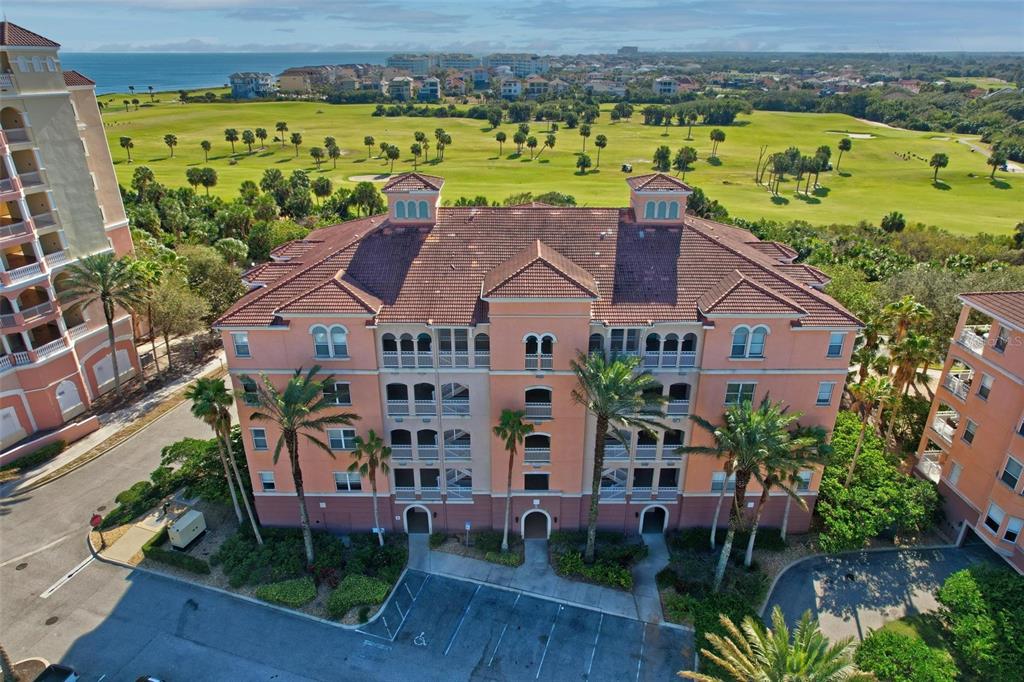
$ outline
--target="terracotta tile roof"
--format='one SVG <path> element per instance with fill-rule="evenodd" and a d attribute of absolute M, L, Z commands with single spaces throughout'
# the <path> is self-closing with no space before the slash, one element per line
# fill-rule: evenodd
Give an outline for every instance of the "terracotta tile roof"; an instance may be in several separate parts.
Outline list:
<path fill-rule="evenodd" d="M 1019 331 L 1024 331 L 1024 291 L 998 291 L 994 292 L 972 292 L 961 294 L 959 298 L 966 303 L 1003 320 L 1013 326 Z"/>
<path fill-rule="evenodd" d="M 822 287 L 831 282 L 831 278 L 818 268 L 802 263 L 793 263 L 791 264 L 781 264 L 778 269 L 792 278 L 809 285 L 809 286 Z"/>
<path fill-rule="evenodd" d="M 374 314 L 380 310 L 382 303 L 378 298 L 362 290 L 355 284 L 346 280 L 344 274 L 342 274 L 278 307 L 277 312 L 281 314 L 292 313 L 317 313 L 328 311 L 337 313 Z"/>
<path fill-rule="evenodd" d="M 0 46 L 29 47 L 47 47 L 60 48 L 59 44 L 55 42 L 9 21 L 0 21 Z"/>
<path fill-rule="evenodd" d="M 277 247 L 270 252 L 270 256 L 276 260 L 287 260 L 301 256 L 312 249 L 323 243 L 323 239 L 310 239 L 308 235 L 305 239 L 288 242 Z"/>
<path fill-rule="evenodd" d="M 787 263 L 791 262 L 799 256 L 798 252 L 787 245 L 778 242 L 770 241 L 753 241 L 747 243 L 754 249 L 768 256 Z"/>
<path fill-rule="evenodd" d="M 243 280 L 254 285 L 266 285 L 277 280 L 291 272 L 302 264 L 298 263 L 269 261 L 255 266 L 244 272 L 242 276 Z"/>
<path fill-rule="evenodd" d="M 787 297 L 765 286 L 749 280 L 737 270 L 726 275 L 714 286 L 705 292 L 697 301 L 697 307 L 704 315 L 735 314 L 749 314 L 753 312 L 760 314 L 789 315 L 805 316 L 808 312 Z"/>
<path fill-rule="evenodd" d="M 584 298 L 595 298 L 599 296 L 597 282 L 591 274 L 538 239 L 517 254 L 487 273 L 483 281 L 481 295 L 490 298 L 518 298 L 522 297 L 545 298 L 553 297 Z"/>
<path fill-rule="evenodd" d="M 625 325 L 664 321 L 701 321 L 698 300 L 736 271 L 746 282 L 728 301 L 719 301 L 717 311 L 747 304 L 749 313 L 802 310 L 801 326 L 858 326 L 860 322 L 832 299 L 783 269 L 780 263 L 750 247 L 750 232 L 686 215 L 684 226 L 654 227 L 635 223 L 630 209 L 566 207 L 440 207 L 435 225 L 420 227 L 390 225 L 384 216 L 369 217 L 318 230 L 307 237 L 323 241 L 290 260 L 296 270 L 241 298 L 217 323 L 227 326 L 264 326 L 279 323 L 278 309 L 343 273 L 346 280 L 382 302 L 374 321 L 469 325 L 488 320 L 489 305 L 480 298 L 489 276 L 493 286 L 515 257 L 543 265 L 522 275 L 528 292 L 542 278 L 539 286 L 574 286 L 591 279 L 583 288 L 595 288 L 598 298 L 592 302 L 592 316 L 608 324 Z M 548 259 L 525 259 L 532 249 Z"/>
<path fill-rule="evenodd" d="M 63 78 L 65 85 L 69 87 L 88 86 L 93 86 L 97 83 L 75 70 L 63 71 Z"/>
<path fill-rule="evenodd" d="M 440 191 L 444 183 L 444 178 L 413 172 L 399 175 L 387 182 L 382 189 L 383 192 L 394 191 L 398 192 L 423 190 L 430 191 Z"/>
<path fill-rule="evenodd" d="M 653 173 L 637 176 L 628 177 L 627 181 L 629 185 L 633 190 L 640 191 L 671 191 L 675 192 L 682 191 L 692 192 L 692 188 L 676 178 L 663 173 Z"/>

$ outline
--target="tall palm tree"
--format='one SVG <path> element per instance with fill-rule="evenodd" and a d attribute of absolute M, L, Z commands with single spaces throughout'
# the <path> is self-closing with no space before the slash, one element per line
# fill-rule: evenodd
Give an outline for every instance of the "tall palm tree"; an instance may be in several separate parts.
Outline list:
<path fill-rule="evenodd" d="M 526 436 L 533 432 L 533 425 L 524 421 L 526 414 L 524 410 L 503 409 L 497 425 L 492 428 L 495 436 L 501 439 L 508 454 L 507 484 L 502 545 L 502 551 L 507 553 L 511 510 L 511 491 L 513 467 L 518 448 L 524 441 Z"/>
<path fill-rule="evenodd" d="M 391 448 L 385 445 L 380 437 L 371 429 L 364 440 L 360 435 L 355 438 L 355 447 L 352 455 L 354 460 L 348 468 L 348 472 L 358 472 L 361 476 L 369 479 L 371 490 L 374 519 L 374 525 L 378 538 L 380 546 L 384 545 L 383 530 L 380 523 L 378 510 L 376 473 L 379 471 L 386 476 L 390 470 L 389 461 L 391 454 Z"/>
<path fill-rule="evenodd" d="M 851 637 L 833 643 L 821 632 L 817 621 L 812 620 L 810 611 L 805 611 L 791 636 L 781 609 L 776 605 L 771 614 L 772 629 L 766 629 L 755 617 L 747 616 L 739 627 L 728 616 L 720 615 L 720 621 L 727 632 L 726 636 L 710 633 L 705 636 L 715 651 L 702 648 L 702 655 L 726 672 L 729 679 L 739 682 L 788 682 L 793 679 L 808 682 L 844 682 L 856 680 L 874 680 L 873 676 L 861 673 L 855 666 L 853 658 L 855 647 Z M 679 677 L 700 682 L 723 682 L 722 678 L 706 675 L 693 671 L 680 671 Z"/>
<path fill-rule="evenodd" d="M 191 411 L 194 416 L 204 421 L 214 430 L 232 501 L 239 523 L 243 522 L 234 485 L 232 481 L 232 473 L 256 539 L 258 544 L 263 544 L 259 527 L 236 462 L 231 441 L 232 418 L 230 413 L 233 397 L 222 378 L 211 378 L 201 377 L 188 387 L 184 396 L 192 402 Z"/>
<path fill-rule="evenodd" d="M 302 367 L 297 368 L 283 391 L 274 386 L 266 376 L 262 376 L 260 382 L 256 382 L 256 399 L 257 411 L 251 415 L 251 419 L 273 423 L 280 431 L 273 452 L 273 463 L 277 462 L 283 449 L 287 451 L 299 507 L 300 521 L 308 565 L 314 564 L 314 551 L 299 455 L 299 435 L 304 436 L 310 444 L 334 457 L 329 446 L 313 434 L 323 433 L 328 425 L 350 425 L 360 417 L 350 413 L 327 413 L 333 406 L 332 400 L 323 394 L 323 386 L 332 384 L 333 377 L 329 375 L 318 380 L 316 376 L 320 371 L 320 367 L 314 364 L 305 374 Z M 242 378 L 251 381 L 247 376 Z"/>
<path fill-rule="evenodd" d="M 280 121 L 275 124 L 275 129 L 279 134 L 282 149 L 284 146 L 285 142 L 283 133 L 288 131 L 288 125 L 285 121 Z"/>
<path fill-rule="evenodd" d="M 177 146 L 178 142 L 176 135 L 172 134 L 165 134 L 163 140 L 165 145 L 168 146 L 170 153 L 170 158 L 173 158 L 174 154 L 174 147 Z"/>
<path fill-rule="evenodd" d="M 924 305 L 916 301 L 912 295 L 907 295 L 896 301 L 885 306 L 881 313 L 883 321 L 893 326 L 893 334 L 890 340 L 890 346 L 899 343 L 907 334 L 911 327 L 927 322 L 933 318 L 933 313 Z"/>
<path fill-rule="evenodd" d="M 833 451 L 831 445 L 827 444 L 828 434 L 826 430 L 819 426 L 799 427 L 793 434 L 799 436 L 808 436 L 814 439 L 819 461 L 827 462 Z M 781 540 L 786 541 L 789 520 L 793 497 L 787 494 L 780 531 Z M 787 470 L 784 474 L 786 482 L 791 486 L 795 486 L 798 492 L 802 483 L 800 468 Z"/>
<path fill-rule="evenodd" d="M 838 172 L 840 163 L 844 152 L 852 150 L 852 141 L 849 137 L 844 137 L 839 141 L 838 145 L 839 153 L 835 167 L 835 171 Z"/>
<path fill-rule="evenodd" d="M 667 398 L 647 391 L 657 383 L 650 373 L 635 374 L 640 361 L 637 357 L 616 358 L 609 361 L 597 354 L 588 355 L 580 353 L 571 365 L 579 384 L 572 391 L 573 399 L 595 417 L 594 456 L 585 559 L 588 563 L 594 561 L 601 480 L 604 462 L 606 434 L 621 440 L 620 429 L 637 428 L 647 433 L 662 427 L 660 420 L 665 418 L 663 407 Z"/>
<path fill-rule="evenodd" d="M 595 138 L 595 146 L 598 150 L 595 168 L 600 166 L 600 158 L 601 152 L 607 145 L 608 140 L 606 136 L 602 134 L 598 134 Z"/>
<path fill-rule="evenodd" d="M 114 323 L 114 316 L 118 307 L 132 312 L 145 303 L 145 285 L 138 270 L 132 266 L 129 260 L 116 258 L 112 252 L 87 256 L 67 268 L 66 288 L 61 296 L 66 300 L 75 302 L 84 308 L 93 303 L 100 303 L 106 323 L 116 392 L 119 397 L 123 397 L 120 375 L 117 359 Z"/>
<path fill-rule="evenodd" d="M 730 508 L 729 526 L 717 565 L 714 582 L 714 591 L 719 591 L 722 582 L 736 531 L 743 522 L 746 491 L 754 474 L 768 457 L 777 451 L 785 449 L 790 439 L 790 430 L 799 415 L 787 412 L 781 405 L 772 403 L 767 395 L 755 409 L 749 400 L 729 407 L 723 416 L 723 425 L 717 426 L 694 414 L 691 418 L 700 428 L 710 432 L 714 440 L 714 446 L 685 446 L 678 449 L 679 454 L 710 454 L 732 460 L 735 479 L 733 502 Z"/>
<path fill-rule="evenodd" d="M 204 162 L 208 163 L 208 156 L 212 146 L 210 142 L 206 140 L 202 140 L 200 144 L 201 147 L 204 152 Z"/>
<path fill-rule="evenodd" d="M 131 149 L 134 148 L 134 144 L 132 138 L 127 136 L 122 136 L 119 140 L 119 146 L 125 149 L 127 153 L 127 159 L 128 163 L 132 163 Z"/>
<path fill-rule="evenodd" d="M 235 142 L 239 140 L 239 134 L 237 130 L 233 128 L 229 128 L 224 131 L 225 140 L 229 142 L 231 146 L 231 152 L 233 156 L 235 152 Z"/>
<path fill-rule="evenodd" d="M 893 402 L 886 434 L 886 443 L 890 442 L 894 433 L 897 415 L 903 397 L 909 394 L 910 387 L 917 381 L 928 382 L 927 367 L 939 355 L 932 338 L 924 334 L 909 331 L 903 339 L 890 347 L 894 394 L 898 397 Z M 923 366 L 924 372 L 918 372 Z"/>
<path fill-rule="evenodd" d="M 894 394 L 892 382 L 888 377 L 871 377 L 849 387 L 851 396 L 851 409 L 861 417 L 861 427 L 857 443 L 850 462 L 846 479 L 846 486 L 850 485 L 859 455 L 862 449 L 868 425 L 876 409 L 880 409 L 892 401 Z"/>

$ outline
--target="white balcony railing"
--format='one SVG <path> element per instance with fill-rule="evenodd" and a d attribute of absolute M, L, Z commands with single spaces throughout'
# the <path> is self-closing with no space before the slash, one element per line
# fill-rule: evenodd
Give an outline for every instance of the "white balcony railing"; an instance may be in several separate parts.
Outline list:
<path fill-rule="evenodd" d="M 13 364 L 21 366 L 22 365 L 27 365 L 32 362 L 31 357 L 28 352 L 23 351 L 19 352 L 14 352 L 12 355 Z"/>
<path fill-rule="evenodd" d="M 471 445 L 453 444 L 446 444 L 444 447 L 445 458 L 449 460 L 469 460 L 471 457 Z"/>
<path fill-rule="evenodd" d="M 933 421 L 932 426 L 933 430 L 946 440 L 951 442 L 957 427 L 956 423 L 950 423 L 950 420 L 958 420 L 959 415 L 955 412 L 950 411 L 938 412 Z"/>
<path fill-rule="evenodd" d="M 676 451 L 682 444 L 672 444 L 666 443 L 663 445 L 661 459 L 667 461 L 679 461 L 683 456 Z"/>
<path fill-rule="evenodd" d="M 666 406 L 666 413 L 670 416 L 681 416 L 689 414 L 689 400 L 669 400 Z"/>
<path fill-rule="evenodd" d="M 405 416 L 410 414 L 409 402 L 406 400 L 387 400 L 387 412 L 389 416 Z"/>
<path fill-rule="evenodd" d="M 15 282 L 33 277 L 42 273 L 42 268 L 40 262 L 36 262 L 7 271 L 8 276 L 12 282 Z"/>
<path fill-rule="evenodd" d="M 657 448 L 657 444 L 643 444 L 636 446 L 636 458 L 646 460 L 654 459 L 656 456 Z"/>
<path fill-rule="evenodd" d="M 635 498 L 648 498 L 652 497 L 653 488 L 649 486 L 633 486 L 631 494 Z"/>
<path fill-rule="evenodd" d="M 439 456 L 439 448 L 435 445 L 417 445 L 417 454 L 419 459 L 424 460 L 437 460 Z"/>
<path fill-rule="evenodd" d="M 444 415 L 464 416 L 470 414 L 470 402 L 468 398 L 449 398 L 442 401 L 443 411 Z"/>
<path fill-rule="evenodd" d="M 28 320 L 35 317 L 49 314 L 54 310 L 52 303 L 53 302 L 47 301 L 21 310 L 24 319 Z"/>
<path fill-rule="evenodd" d="M 525 409 L 527 419 L 535 420 L 550 419 L 552 416 L 552 406 L 551 402 L 526 402 Z"/>
<path fill-rule="evenodd" d="M 943 386 L 960 399 L 965 400 L 968 396 L 972 375 L 966 375 L 948 374 L 943 381 Z"/>
<path fill-rule="evenodd" d="M 0 314 L 0 326 L 6 327 L 10 327 L 17 326 L 17 319 L 15 314 Z"/>
<path fill-rule="evenodd" d="M 395 487 L 395 494 L 397 499 L 402 500 L 410 500 L 415 499 L 416 493 L 415 487 L 401 486 L 403 487 Z"/>
<path fill-rule="evenodd" d="M 13 80 L 11 74 L 7 73 L 2 73 L 4 74 L 0 74 L 0 88 L 8 89 L 13 88 Z"/>
<path fill-rule="evenodd" d="M 68 333 L 71 339 L 76 339 L 84 335 L 89 331 L 87 323 L 83 321 L 77 325 L 68 329 Z"/>
<path fill-rule="evenodd" d="M 16 236 L 28 233 L 28 224 L 22 220 L 18 222 L 12 223 L 6 225 L 0 226 L 0 239 Z"/>
<path fill-rule="evenodd" d="M 447 495 L 449 499 L 472 499 L 472 488 L 467 486 L 449 486 L 447 489 Z"/>
<path fill-rule="evenodd" d="M 48 267 L 53 268 L 68 263 L 71 259 L 70 254 L 64 250 L 63 250 L 44 255 L 44 259 Z"/>
<path fill-rule="evenodd" d="M 477 351 L 475 354 L 475 366 L 478 367 L 485 368 L 489 367 L 490 356 L 489 352 Z"/>
<path fill-rule="evenodd" d="M 47 228 L 57 225 L 57 220 L 55 212 L 51 211 L 32 215 L 32 220 L 37 230 L 41 230 Z"/>
<path fill-rule="evenodd" d="M 922 453 L 917 464 L 917 469 L 929 480 L 934 483 L 937 483 L 941 475 L 941 467 L 940 458 L 943 453 L 938 450 L 930 450 Z"/>
<path fill-rule="evenodd" d="M 553 356 L 550 354 L 529 354 L 525 356 L 525 368 L 535 370 L 548 370 L 553 368 Z"/>
<path fill-rule="evenodd" d="M 990 328 L 986 326 L 965 326 L 962 330 L 958 340 L 960 344 L 977 354 L 981 354 L 985 346 L 988 333 Z"/>
<path fill-rule="evenodd" d="M 550 462 L 550 447 L 528 447 L 524 449 L 524 460 L 528 463 L 545 463 Z"/>
<path fill-rule="evenodd" d="M 623 485 L 619 486 L 602 486 L 600 490 L 600 499 L 605 500 L 624 499 L 626 495 L 626 487 Z"/>
<path fill-rule="evenodd" d="M 469 355 L 468 351 L 456 351 L 454 352 L 443 352 L 439 354 L 439 367 L 469 367 Z"/>
<path fill-rule="evenodd" d="M 14 191 L 14 185 L 13 181 L 9 178 L 0 178 L 0 192 L 4 193 Z"/>
<path fill-rule="evenodd" d="M 382 351 L 382 363 L 385 368 L 395 368 L 399 366 L 398 353 L 397 351 Z"/>
<path fill-rule="evenodd" d="M 412 459 L 412 445 L 391 445 L 391 458 L 397 460 L 408 460 Z"/>
<path fill-rule="evenodd" d="M 68 346 L 66 340 L 63 338 L 58 338 L 43 345 L 38 348 L 34 349 L 38 358 L 44 358 L 59 352 L 67 348 Z"/>
<path fill-rule="evenodd" d="M 674 500 L 678 495 L 678 490 L 674 486 L 669 488 L 660 488 L 657 492 L 656 499 L 661 500 Z"/>
<path fill-rule="evenodd" d="M 420 491 L 422 499 L 427 500 L 439 500 L 441 497 L 441 491 L 440 487 L 433 486 L 435 487 L 421 487 Z"/>
<path fill-rule="evenodd" d="M 0 371 L 2 371 L 11 368 L 14 364 L 11 355 L 5 355 L 0 356 Z"/>
<path fill-rule="evenodd" d="M 682 351 L 680 354 L 680 362 L 679 364 L 680 368 L 691 368 L 695 366 L 696 356 L 696 351 Z"/>
<path fill-rule="evenodd" d="M 436 401 L 432 400 L 414 400 L 415 408 L 415 414 L 418 416 L 431 416 L 436 415 L 437 411 Z"/>
<path fill-rule="evenodd" d="M 605 449 L 605 460 L 628 460 L 629 456 L 628 449 L 624 445 L 617 443 L 613 444 L 606 444 Z"/>
<path fill-rule="evenodd" d="M 18 177 L 23 187 L 28 188 L 43 184 L 43 178 L 41 173 L 37 171 L 32 171 L 34 172 L 19 173 Z"/>

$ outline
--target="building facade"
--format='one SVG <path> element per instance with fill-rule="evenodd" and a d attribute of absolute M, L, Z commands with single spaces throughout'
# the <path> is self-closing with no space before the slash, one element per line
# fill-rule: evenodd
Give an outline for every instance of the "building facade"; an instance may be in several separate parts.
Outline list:
<path fill-rule="evenodd" d="M 944 500 L 949 530 L 962 542 L 968 533 L 974 534 L 1002 556 L 1019 572 L 1024 573 L 1024 439 L 1024 291 L 1012 292 L 972 293 L 960 295 L 963 307 L 918 452 L 917 472 L 936 483 Z"/>
<path fill-rule="evenodd" d="M 238 72 L 230 75 L 229 80 L 231 88 L 231 97 L 237 99 L 259 99 L 272 97 L 276 94 L 277 86 L 272 74 L 264 72 Z"/>
<path fill-rule="evenodd" d="M 296 367 L 318 365 L 333 376 L 328 390 L 338 409 L 360 416 L 353 428 L 330 429 L 325 435 L 336 458 L 300 444 L 308 507 L 315 526 L 333 529 L 367 529 L 372 523 L 369 483 L 348 472 L 354 436 L 374 430 L 392 447 L 391 473 L 378 481 L 382 524 L 393 531 L 501 527 L 506 496 L 512 495 L 514 533 L 538 534 L 585 525 L 590 495 L 594 445 L 594 419 L 571 398 L 577 382 L 570 363 L 582 353 L 637 356 L 668 401 L 664 428 L 655 433 L 622 433 L 626 447 L 610 437 L 601 478 L 600 525 L 624 531 L 709 525 L 722 489 L 731 486 L 715 457 L 678 455 L 678 446 L 709 443 L 709 435 L 695 430 L 688 416 L 696 414 L 718 421 L 728 404 L 770 397 L 804 413 L 800 423 L 832 429 L 859 321 L 821 291 L 821 273 L 798 263 L 788 247 L 759 241 L 748 232 L 684 214 L 690 187 L 662 173 L 629 178 L 631 202 L 626 208 L 564 208 L 535 203 L 517 207 L 442 207 L 442 178 L 408 173 L 385 184 L 389 212 L 322 229 L 276 250 L 273 262 L 255 267 L 245 277 L 254 288 L 216 322 L 225 342 L 259 514 L 266 525 L 293 525 L 299 517 L 286 457 L 273 464 L 274 425 L 253 420 L 247 399 L 260 375 L 282 387 Z M 522 409 L 535 428 L 516 457 L 511 491 L 506 489 L 508 455 L 491 430 L 504 409 Z M 786 507 L 785 496 L 772 495 L 763 523 L 779 525 Z M 806 470 L 801 493 L 812 510 L 820 474 Z M 796 533 L 807 528 L 810 513 L 792 506 L 789 527 Z"/>
<path fill-rule="evenodd" d="M 103 310 L 77 306 L 59 298 L 66 282 L 66 268 L 84 256 L 111 251 L 120 256 L 133 250 L 130 233 L 91 80 L 74 71 L 62 71 L 58 44 L 7 21 L 0 23 L 0 321 L 2 325 L 0 365 L 0 436 L 4 449 L 36 431 L 57 429 L 88 408 L 95 398 L 114 386 L 112 365 Z M 126 377 L 138 369 L 130 315 L 119 310 L 115 322 L 117 362 Z"/>

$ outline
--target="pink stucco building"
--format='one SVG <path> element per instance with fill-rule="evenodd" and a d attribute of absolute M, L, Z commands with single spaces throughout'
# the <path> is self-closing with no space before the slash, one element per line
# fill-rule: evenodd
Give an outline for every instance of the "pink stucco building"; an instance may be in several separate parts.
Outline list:
<path fill-rule="evenodd" d="M 398 531 L 501 527 L 505 496 L 512 494 L 514 532 L 531 535 L 581 527 L 587 517 L 594 446 L 592 418 L 571 399 L 576 380 L 569 363 L 581 352 L 639 356 L 668 398 L 666 428 L 655 435 L 629 433 L 629 448 L 610 444 L 602 477 L 601 526 L 633 533 L 640 529 L 708 525 L 724 479 L 720 462 L 709 456 L 678 456 L 677 445 L 708 442 L 709 435 L 693 429 L 688 415 L 699 414 L 716 421 L 729 403 L 768 395 L 805 414 L 801 423 L 833 427 L 858 321 L 821 290 L 828 279 L 817 269 L 793 262 L 797 254 L 784 245 L 759 241 L 747 231 L 684 214 L 690 187 L 663 173 L 629 178 L 631 203 L 625 208 L 565 208 L 534 203 L 515 207 L 442 207 L 442 178 L 413 173 L 395 177 L 384 188 L 389 212 L 322 229 L 276 250 L 273 261 L 246 273 L 252 289 L 219 320 L 234 387 L 243 392 L 238 407 L 260 517 L 266 524 L 295 525 L 298 515 L 286 456 L 272 464 L 273 427 L 251 421 L 242 376 L 262 373 L 282 386 L 295 368 L 317 364 L 333 375 L 332 395 L 339 408 L 361 416 L 354 429 L 327 432 L 334 457 L 302 444 L 301 456 L 311 518 L 316 526 L 337 530 L 369 528 L 372 524 L 369 483 L 347 472 L 353 436 L 374 429 L 392 446 L 392 473 L 385 479 L 380 501 L 385 528 Z M 491 430 L 505 408 L 525 409 L 535 428 L 517 462 L 510 494 L 505 485 L 507 455 Z M 810 509 L 816 499 L 818 472 L 806 471 L 803 493 Z M 786 500 L 773 494 L 765 521 L 779 524 Z M 810 514 L 792 508 L 792 530 L 806 530 Z"/>
<path fill-rule="evenodd" d="M 58 44 L 7 21 L 0 22 L 0 325 L 0 450 L 37 431 L 55 432 L 88 408 L 96 397 L 114 386 L 112 364 L 103 311 L 59 301 L 66 268 L 84 256 L 110 251 L 122 256 L 133 249 L 129 229 L 95 97 L 93 82 L 79 73 L 61 69 Z M 138 370 L 130 316 L 122 310 L 115 321 L 118 362 L 124 376 Z"/>

